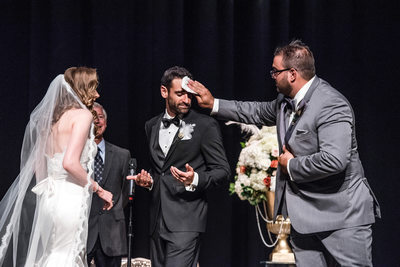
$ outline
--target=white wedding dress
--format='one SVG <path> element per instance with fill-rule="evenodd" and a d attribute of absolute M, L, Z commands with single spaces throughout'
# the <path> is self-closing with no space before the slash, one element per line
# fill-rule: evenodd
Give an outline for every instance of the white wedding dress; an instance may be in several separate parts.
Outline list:
<path fill-rule="evenodd" d="M 91 185 L 91 177 L 93 173 L 93 165 L 97 147 L 94 141 L 94 127 L 92 123 L 88 138 L 82 152 L 80 160 L 81 165 L 87 172 L 86 180 L 80 181 L 73 177 L 63 168 L 62 164 L 64 157 L 65 145 L 61 146 L 57 138 L 57 132 L 54 126 L 68 109 L 88 109 L 61 74 L 52 81 L 44 97 L 31 113 L 30 118 L 25 130 L 21 151 L 21 157 L 20 172 L 0 202 L 0 267 L 86 267 L 86 246 L 88 230 L 88 221 L 92 194 Z"/>
<path fill-rule="evenodd" d="M 52 157 L 47 159 L 47 167 L 48 177 L 39 182 L 32 190 L 36 194 L 39 196 L 38 209 L 39 214 L 37 218 L 41 220 L 36 226 L 41 228 L 36 230 L 33 237 L 47 239 L 42 255 L 39 259 L 33 259 L 28 251 L 28 258 L 25 266 L 50 267 L 74 267 L 87 266 L 86 259 L 86 244 L 88 229 L 88 219 L 87 215 L 90 208 L 90 193 L 87 187 L 83 187 L 75 183 L 74 179 L 62 166 L 63 159 L 65 153 L 57 153 Z M 93 159 L 96 153 L 95 149 L 91 147 L 90 143 L 94 141 L 87 140 L 80 161 L 83 168 L 87 171 L 88 161 Z"/>

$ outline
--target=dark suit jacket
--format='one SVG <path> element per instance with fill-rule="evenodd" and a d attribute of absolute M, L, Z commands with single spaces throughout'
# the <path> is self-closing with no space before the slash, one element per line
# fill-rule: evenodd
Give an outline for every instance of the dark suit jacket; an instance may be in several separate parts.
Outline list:
<path fill-rule="evenodd" d="M 152 195 L 150 209 L 150 233 L 153 233 L 156 225 L 156 221 L 159 215 L 163 216 L 167 228 L 171 231 L 189 231 L 204 232 L 206 227 L 207 213 L 207 209 L 206 190 L 212 187 L 221 185 L 226 182 L 230 174 L 230 168 L 226 158 L 218 122 L 214 119 L 191 110 L 182 120 L 187 124 L 195 124 L 191 139 L 179 138 L 177 133 L 166 157 L 164 159 L 159 144 L 159 130 L 164 113 L 157 116 L 148 121 L 145 126 L 146 134 L 148 138 L 151 158 L 152 168 L 150 172 L 154 181 L 151 193 Z M 194 171 L 198 173 L 199 179 L 198 186 L 194 192 L 186 191 L 185 186 L 171 175 L 169 167 L 174 166 L 183 171 L 186 171 L 185 164 L 187 163 L 193 167 Z"/>
<path fill-rule="evenodd" d="M 304 98 L 306 105 L 304 111 L 298 120 L 293 132 L 288 138 L 287 146 L 295 157 L 290 162 L 290 171 L 294 182 L 278 168 L 275 197 L 275 216 L 285 196 L 288 212 L 294 229 L 301 233 L 312 233 L 332 230 L 374 223 L 374 215 L 380 217 L 380 211 L 379 206 L 364 174 L 363 168 L 358 154 L 353 110 L 346 98 L 322 79 L 316 77 Z M 281 103 L 284 96 L 280 93 L 275 101 L 268 102 L 245 102 L 221 100 L 217 117 L 223 119 L 238 121 L 249 124 L 266 125 L 277 125 L 278 136 L 281 136 Z M 281 150 L 283 141 L 278 137 Z"/>
<path fill-rule="evenodd" d="M 124 212 L 124 207 L 127 202 L 127 196 L 129 188 L 126 178 L 128 174 L 128 169 L 130 157 L 130 152 L 127 150 L 114 145 L 105 141 L 105 161 L 104 165 L 103 178 L 100 183 L 101 187 L 109 191 L 113 194 L 114 205 L 112 209 L 108 211 L 103 210 L 104 201 L 98 197 L 96 193 L 93 194 L 89 222 L 89 229 L 87 247 L 87 253 L 91 252 L 99 235 L 102 247 L 106 255 L 111 256 L 119 256 L 127 253 L 126 230 Z"/>

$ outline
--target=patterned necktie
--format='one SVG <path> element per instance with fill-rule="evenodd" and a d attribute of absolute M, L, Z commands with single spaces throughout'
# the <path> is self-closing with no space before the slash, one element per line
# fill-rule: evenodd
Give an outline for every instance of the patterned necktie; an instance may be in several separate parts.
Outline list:
<path fill-rule="evenodd" d="M 282 143 L 282 144 L 286 144 L 286 145 L 288 149 L 287 143 L 299 118 L 305 109 L 305 102 L 303 98 L 299 103 L 296 110 L 295 100 L 285 97 L 282 102 L 280 118 L 280 135 Z M 295 113 L 289 125 L 289 123 L 290 117 L 292 112 L 296 112 Z"/>
<path fill-rule="evenodd" d="M 99 184 L 102 179 L 102 175 L 104 168 L 104 164 L 101 156 L 100 155 L 101 150 L 102 149 L 98 148 L 97 153 L 95 157 L 94 172 L 95 181 Z"/>
<path fill-rule="evenodd" d="M 287 97 L 285 97 L 284 100 L 286 103 L 285 108 L 287 113 L 289 113 L 289 114 L 295 111 L 296 109 L 296 104 L 294 99 L 291 99 Z"/>
<path fill-rule="evenodd" d="M 284 105 L 285 118 L 284 116 L 285 122 L 285 135 L 287 131 L 289 126 L 290 115 L 296 110 L 296 101 L 287 97 L 285 97 L 284 100 L 286 103 L 285 107 Z"/>
<path fill-rule="evenodd" d="M 295 113 L 290 123 L 290 124 L 286 130 L 285 136 L 284 139 L 284 143 L 285 143 L 287 148 L 290 149 L 288 143 L 289 140 L 297 123 L 298 120 L 303 112 L 305 108 L 305 101 L 301 100 L 299 103 L 298 107 L 297 105 L 297 110 L 293 110 L 295 111 Z"/>

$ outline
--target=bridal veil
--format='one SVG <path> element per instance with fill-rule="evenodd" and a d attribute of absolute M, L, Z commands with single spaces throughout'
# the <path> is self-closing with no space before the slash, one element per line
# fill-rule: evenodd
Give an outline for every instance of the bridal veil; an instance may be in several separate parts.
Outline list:
<path fill-rule="evenodd" d="M 25 131 L 21 153 L 20 173 L 15 180 L 0 203 L 0 266 L 36 266 L 37 261 L 41 258 L 48 248 L 52 230 L 54 226 L 52 221 L 41 218 L 39 204 L 40 196 L 32 192 L 32 188 L 48 177 L 48 159 L 61 152 L 59 147 L 51 137 L 52 127 L 64 112 L 72 108 L 79 108 L 88 109 L 65 80 L 63 75 L 58 75 L 51 83 L 46 94 L 42 100 L 32 112 Z M 93 171 L 93 157 L 90 157 L 86 167 L 88 171 L 87 183 L 83 191 L 87 194 L 81 210 L 82 225 L 76 235 L 76 257 L 80 257 L 85 248 L 87 235 L 87 220 L 90 209 L 91 198 L 90 185 L 90 178 Z M 90 142 L 90 154 L 96 149 L 94 143 Z M 90 135 L 91 142 L 95 137 L 91 128 Z"/>

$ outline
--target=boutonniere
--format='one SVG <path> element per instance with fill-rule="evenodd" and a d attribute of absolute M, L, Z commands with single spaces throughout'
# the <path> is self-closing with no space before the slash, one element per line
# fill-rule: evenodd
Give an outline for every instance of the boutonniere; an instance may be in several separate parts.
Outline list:
<path fill-rule="evenodd" d="M 197 124 L 192 124 L 186 123 L 183 121 L 182 120 L 180 130 L 179 128 L 178 138 L 182 140 L 188 140 L 192 138 L 192 134 L 196 125 Z"/>
<path fill-rule="evenodd" d="M 305 102 L 301 101 L 296 112 L 295 112 L 292 122 L 295 123 L 300 117 L 304 112 L 306 108 L 306 106 L 307 106 Z"/>

